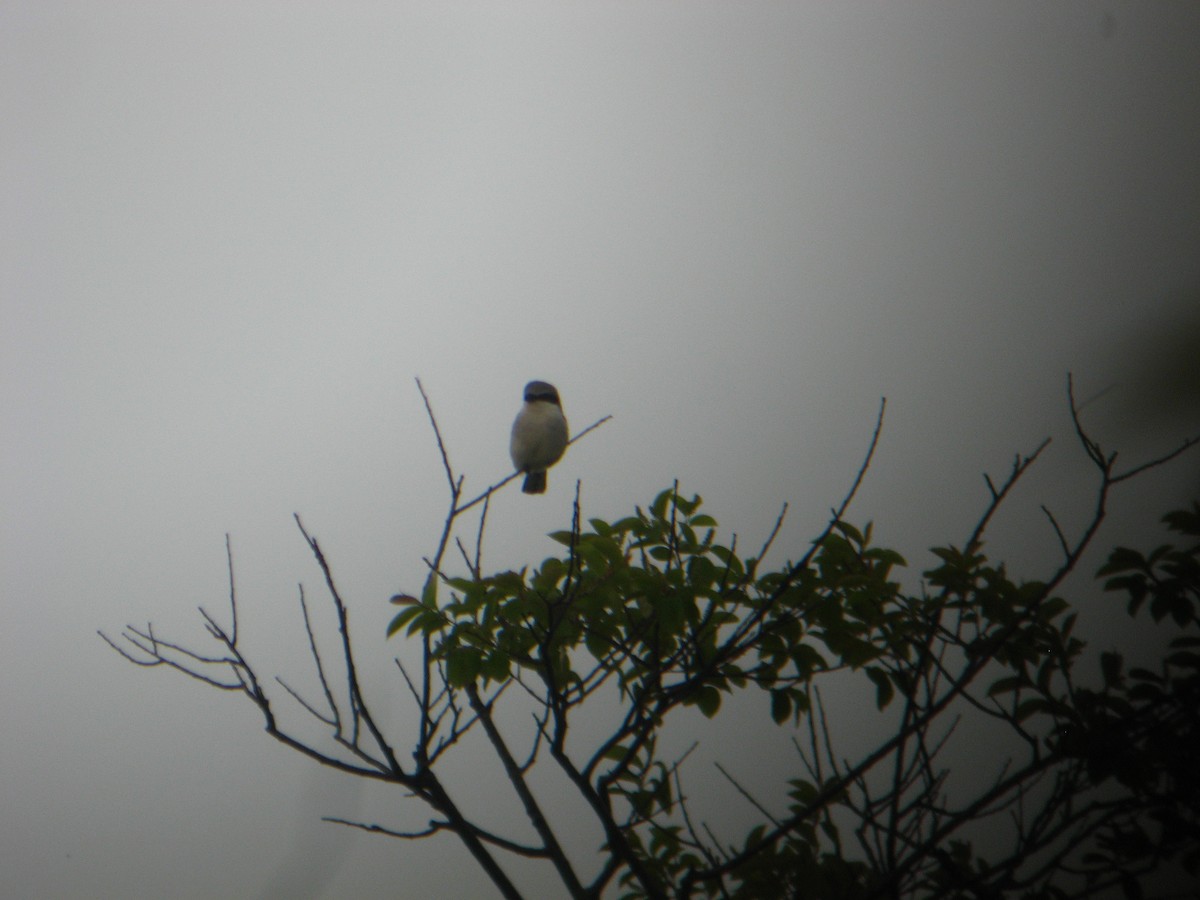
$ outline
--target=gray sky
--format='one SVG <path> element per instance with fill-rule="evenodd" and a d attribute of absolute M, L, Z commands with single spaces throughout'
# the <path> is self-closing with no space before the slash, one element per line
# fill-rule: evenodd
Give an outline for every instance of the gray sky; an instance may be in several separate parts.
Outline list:
<path fill-rule="evenodd" d="M 398 735 L 407 711 L 383 639 L 390 593 L 419 586 L 447 496 L 413 376 L 429 389 L 454 461 L 477 490 L 507 473 L 507 433 L 527 379 L 554 381 L 577 429 L 610 412 L 615 419 L 567 455 L 541 499 L 510 489 L 493 505 L 486 561 L 495 569 L 536 562 L 555 551 L 545 532 L 566 525 L 574 479 L 580 478 L 587 515 L 620 516 L 678 478 L 749 545 L 763 538 L 783 500 L 793 507 L 780 547 L 797 554 L 845 489 L 866 445 L 881 394 L 890 398 L 884 441 L 856 512 L 921 570 L 929 544 L 962 540 L 986 499 L 981 471 L 997 474 L 1049 434 L 1056 443 L 998 523 L 994 552 L 1044 572 L 1054 547 L 1037 505 L 1049 502 L 1068 527 L 1081 521 L 1093 479 L 1068 430 L 1063 375 L 1073 369 L 1084 397 L 1112 387 L 1086 411 L 1098 437 L 1135 455 L 1169 447 L 1198 426 L 1195 404 L 1140 418 L 1156 399 L 1139 374 L 1148 336 L 1195 332 L 1200 284 L 1199 5 L 1171 3 L 519 3 L 515 4 L 35 2 L 0 4 L 0 368 L 4 626 L 0 631 L 0 863 L 9 897 L 488 896 L 485 883 L 452 840 L 404 845 L 318 823 L 328 813 L 419 827 L 427 811 L 319 769 L 264 736 L 254 708 L 179 677 L 129 667 L 94 636 L 130 621 L 201 642 L 196 605 L 225 612 L 224 532 L 233 533 L 246 646 L 265 671 L 310 679 L 295 585 L 321 586 L 289 515 L 296 510 L 322 542 L 350 603 L 358 646 Z M 1139 534 L 1163 512 L 1194 459 L 1118 498 L 1107 540 Z M 469 806 L 499 789 L 463 758 Z"/>

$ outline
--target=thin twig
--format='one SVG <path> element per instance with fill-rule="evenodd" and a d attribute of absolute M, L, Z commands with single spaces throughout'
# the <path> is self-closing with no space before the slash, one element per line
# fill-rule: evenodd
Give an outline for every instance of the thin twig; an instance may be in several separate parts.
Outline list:
<path fill-rule="evenodd" d="M 781 823 L 746 789 L 718 762 L 714 762 L 715 766 L 732 786 L 753 806 L 766 818 L 775 826 L 779 827 Z"/>
<path fill-rule="evenodd" d="M 465 503 L 456 505 L 453 510 L 454 515 L 460 514 L 470 509 L 479 503 L 487 501 L 491 495 L 524 473 L 518 471 L 511 474 L 490 486 L 478 495 Z M 568 442 L 568 447 L 580 440 L 592 431 L 613 418 L 612 414 L 608 414 L 599 419 L 573 437 Z"/>
<path fill-rule="evenodd" d="M 1063 531 L 1055 517 L 1051 511 L 1046 505 L 1042 504 L 1041 508 L 1049 520 L 1056 535 L 1065 556 L 1069 558 L 1070 554 L 1070 548 L 1069 543 Z"/>
<path fill-rule="evenodd" d="M 332 717 L 328 718 L 319 712 L 311 705 L 281 677 L 277 675 L 274 680 L 307 711 L 314 717 L 320 721 L 336 729 L 338 724 L 336 718 Z"/>
<path fill-rule="evenodd" d="M 227 557 L 227 567 L 229 575 L 229 595 L 231 611 L 231 639 L 236 645 L 238 633 L 238 621 L 234 572 L 230 535 L 227 531 L 225 538 Z"/>
<path fill-rule="evenodd" d="M 428 837 L 438 832 L 450 828 L 449 823 L 442 821 L 431 821 L 428 828 L 418 831 L 398 831 L 375 824 L 364 823 L 332 816 L 323 816 L 322 821 L 343 825 L 368 832 L 386 835 L 394 838 L 415 840 Z"/>
<path fill-rule="evenodd" d="M 303 585 L 299 585 L 299 596 L 304 623 L 312 654 L 323 691 L 333 716 L 333 726 L 339 735 L 341 731 L 341 718 L 339 709 L 335 701 L 324 672 L 324 666 L 320 657 L 312 627 L 304 593 Z"/>
<path fill-rule="evenodd" d="M 419 377 L 415 380 L 426 409 L 428 417 L 434 430 L 435 438 L 448 482 L 453 493 L 456 486 L 456 481 L 442 436 L 428 396 Z"/>

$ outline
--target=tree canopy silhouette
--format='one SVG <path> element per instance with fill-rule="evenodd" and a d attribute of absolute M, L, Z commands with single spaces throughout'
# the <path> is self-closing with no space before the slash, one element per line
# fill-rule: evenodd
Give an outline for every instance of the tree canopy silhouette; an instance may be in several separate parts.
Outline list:
<path fill-rule="evenodd" d="M 1048 533 L 1062 552 L 1056 568 L 1037 581 L 1017 579 L 985 553 L 988 524 L 1047 444 L 1015 460 L 1004 480 L 986 479 L 990 499 L 964 542 L 933 549 L 938 560 L 913 592 L 900 585 L 901 553 L 873 545 L 871 525 L 851 525 L 847 511 L 869 467 L 882 426 L 883 406 L 860 471 L 821 533 L 794 558 L 770 564 L 787 505 L 764 543 L 749 552 L 721 536 L 717 521 L 676 484 L 616 522 L 584 517 L 578 483 L 571 526 L 550 535 L 563 549 L 535 567 L 485 574 L 481 549 L 492 495 L 515 475 L 468 499 L 425 395 L 450 494 L 450 506 L 420 590 L 397 594 L 388 637 L 419 645 L 419 663 L 397 661 L 397 688 L 408 693 L 416 716 L 407 726 L 382 721 L 361 686 L 347 608 L 321 546 L 295 518 L 323 576 L 339 625 L 337 658 L 320 651 L 303 589 L 299 600 L 321 693 L 307 698 L 283 681 L 272 692 L 239 640 L 230 551 L 230 625 L 200 608 L 215 651 L 203 652 L 134 625 L 109 644 L 136 665 L 172 667 L 219 689 L 241 693 L 261 710 L 268 734 L 311 758 L 350 774 L 401 786 L 435 814 L 426 828 L 407 832 L 372 822 L 331 821 L 411 841 L 445 832 L 455 834 L 504 897 L 520 897 L 511 858 L 552 866 L 568 896 L 801 898 L 1086 897 L 1117 888 L 1136 898 L 1165 864 L 1192 878 L 1200 867 L 1200 782 L 1193 759 L 1200 742 L 1200 504 L 1165 517 L 1181 546 L 1113 550 L 1098 574 L 1106 590 L 1125 598 L 1130 617 L 1146 611 L 1170 633 L 1170 647 L 1157 670 L 1128 665 L 1119 651 L 1093 652 L 1074 634 L 1078 614 L 1063 585 L 1097 535 L 1112 490 L 1189 449 L 1197 438 L 1152 461 L 1124 469 L 1086 433 L 1068 382 L 1075 434 L 1098 479 L 1092 511 L 1077 535 L 1068 534 L 1047 509 Z M 766 727 L 787 732 L 795 745 L 795 770 L 774 796 L 756 796 L 723 769 L 730 785 L 757 812 L 758 822 L 738 835 L 695 815 L 696 782 L 682 754 L 668 755 L 663 738 L 689 706 L 714 721 L 739 697 L 757 698 Z M 441 762 L 466 746 L 491 748 L 525 818 L 504 833 L 485 825 L 461 804 L 473 785 L 447 780 Z M 839 677 L 869 683 L 875 704 L 852 715 L 877 715 L 889 726 L 882 741 L 848 752 L 836 743 L 838 713 L 822 702 L 821 687 Z M 977 784 L 953 779 L 946 759 L 975 721 L 999 724 L 1012 741 L 977 762 Z M 590 818 L 599 845 L 591 856 L 567 851 L 562 836 L 564 800 L 547 800 L 535 775 L 552 769 L 575 792 L 569 816 Z M 303 740 L 277 709 L 284 701 L 328 727 L 328 745 Z M 457 532 L 474 509 L 473 547 Z"/>

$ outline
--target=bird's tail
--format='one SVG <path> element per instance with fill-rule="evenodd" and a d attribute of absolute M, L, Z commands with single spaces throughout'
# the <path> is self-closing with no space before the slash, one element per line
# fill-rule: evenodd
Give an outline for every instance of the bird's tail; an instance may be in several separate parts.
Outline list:
<path fill-rule="evenodd" d="M 527 494 L 540 494 L 545 492 L 547 483 L 547 479 L 546 472 L 542 471 L 540 472 L 530 472 L 526 474 L 522 487 L 522 491 Z"/>

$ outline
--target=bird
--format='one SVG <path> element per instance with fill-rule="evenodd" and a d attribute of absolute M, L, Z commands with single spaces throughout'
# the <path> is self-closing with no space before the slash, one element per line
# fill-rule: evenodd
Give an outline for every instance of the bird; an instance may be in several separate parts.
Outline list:
<path fill-rule="evenodd" d="M 526 474 L 521 490 L 527 494 L 545 493 L 547 483 L 546 470 L 561 458 L 569 441 L 568 423 L 563 413 L 558 393 L 555 387 L 547 382 L 534 380 L 524 387 L 524 403 L 513 424 L 510 446 L 510 456 L 517 471 Z"/>

